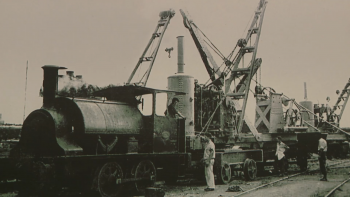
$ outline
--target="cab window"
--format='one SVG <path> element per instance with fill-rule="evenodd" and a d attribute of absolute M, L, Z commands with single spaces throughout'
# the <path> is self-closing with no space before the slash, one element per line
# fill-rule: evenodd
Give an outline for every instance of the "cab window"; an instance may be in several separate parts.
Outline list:
<path fill-rule="evenodd" d="M 153 103 L 152 98 L 152 94 L 145 94 L 147 95 L 143 95 L 141 99 L 142 103 L 138 105 L 139 109 L 144 116 L 147 116 L 152 115 L 152 107 Z"/>
<path fill-rule="evenodd" d="M 156 115 L 161 116 L 165 116 L 164 112 L 166 111 L 167 107 L 167 93 L 159 93 L 157 94 L 156 95 Z"/>

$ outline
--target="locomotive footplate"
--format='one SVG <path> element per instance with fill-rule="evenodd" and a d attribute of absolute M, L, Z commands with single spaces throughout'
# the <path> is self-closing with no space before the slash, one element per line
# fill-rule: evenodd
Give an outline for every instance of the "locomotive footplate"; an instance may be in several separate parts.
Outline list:
<path fill-rule="evenodd" d="M 145 180 L 155 181 L 156 180 L 156 176 L 154 175 L 152 175 L 148 177 L 131 178 L 120 179 L 116 179 L 116 184 L 121 184 L 129 182 L 133 182 Z"/>

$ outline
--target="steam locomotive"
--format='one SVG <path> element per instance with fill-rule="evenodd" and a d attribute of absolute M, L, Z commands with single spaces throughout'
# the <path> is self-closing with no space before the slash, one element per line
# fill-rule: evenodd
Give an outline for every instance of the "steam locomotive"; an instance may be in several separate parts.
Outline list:
<path fill-rule="evenodd" d="M 16 147 L 11 150 L 11 157 L 15 162 L 17 178 L 20 182 L 20 192 L 26 194 L 51 195 L 60 191 L 62 187 L 71 187 L 90 188 L 94 191 L 99 192 L 101 196 L 117 196 L 125 185 L 133 185 L 139 193 L 144 193 L 146 188 L 153 185 L 159 170 L 165 176 L 161 178 L 167 182 L 173 182 L 182 177 L 189 171 L 200 170 L 200 160 L 203 156 L 203 147 L 200 140 L 188 127 L 194 127 L 191 116 L 187 114 L 188 120 L 171 118 L 167 116 L 156 114 L 157 106 L 164 101 L 158 99 L 158 94 L 167 94 L 169 98 L 179 97 L 184 105 L 193 101 L 188 94 L 179 91 L 154 89 L 145 87 L 129 85 L 112 87 L 95 92 L 95 98 L 85 98 L 61 97 L 57 96 L 58 82 L 58 70 L 66 68 L 52 65 L 47 65 L 42 67 L 44 71 L 43 90 L 43 106 L 29 114 L 23 124 L 20 141 Z M 256 175 L 256 161 L 262 161 L 262 150 L 249 150 L 234 149 L 230 150 L 218 150 L 216 154 L 216 169 L 219 181 L 228 182 L 231 178 L 231 173 L 226 177 L 227 167 L 230 171 L 230 164 L 242 164 L 241 170 L 245 170 L 248 178 L 254 179 Z M 139 97 L 151 97 L 151 115 L 142 114 L 140 109 L 147 104 Z M 170 81 L 178 80 L 177 78 L 169 77 Z M 187 105 L 187 107 L 191 112 L 191 106 Z M 193 87 L 193 81 L 189 80 Z M 204 172 L 200 171 L 203 177 Z"/>
<path fill-rule="evenodd" d="M 21 137 L 17 147 L 11 150 L 11 158 L 19 158 L 19 179 L 22 184 L 20 191 L 28 194 L 32 192 L 44 194 L 57 192 L 60 188 L 79 184 L 84 188 L 92 188 L 97 191 L 103 196 L 114 196 L 118 194 L 122 185 L 133 182 L 137 191 L 144 192 L 145 188 L 154 183 L 157 171 L 156 167 L 171 172 L 169 176 L 175 176 L 189 166 L 191 161 L 190 154 L 185 152 L 185 133 L 184 120 L 178 120 L 164 116 L 158 116 L 154 113 L 148 116 L 143 116 L 138 108 L 139 102 L 136 97 L 149 94 L 153 96 L 153 104 L 157 102 L 156 93 L 169 93 L 181 95 L 185 93 L 165 90 L 159 90 L 136 86 L 126 86 L 114 87 L 97 92 L 96 95 L 106 99 L 85 99 L 62 97 L 56 97 L 58 70 L 65 68 L 51 65 L 42 66 L 44 71 L 43 92 L 43 108 L 34 111 L 26 118 L 23 124 Z M 151 111 L 155 110 L 154 104 Z"/>

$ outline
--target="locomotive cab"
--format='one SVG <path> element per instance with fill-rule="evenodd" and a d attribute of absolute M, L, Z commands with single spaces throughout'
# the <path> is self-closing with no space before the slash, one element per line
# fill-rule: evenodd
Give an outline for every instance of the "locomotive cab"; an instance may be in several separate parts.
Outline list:
<path fill-rule="evenodd" d="M 186 93 L 173 91 L 154 89 L 137 86 L 119 86 L 96 92 L 95 96 L 102 96 L 107 98 L 107 100 L 126 101 L 133 101 L 142 114 L 143 129 L 140 130 L 140 135 L 138 138 L 139 152 L 146 153 L 175 152 L 184 152 L 185 142 L 185 135 L 184 120 L 172 118 L 163 113 L 166 108 L 166 98 L 169 95 L 183 95 Z"/>

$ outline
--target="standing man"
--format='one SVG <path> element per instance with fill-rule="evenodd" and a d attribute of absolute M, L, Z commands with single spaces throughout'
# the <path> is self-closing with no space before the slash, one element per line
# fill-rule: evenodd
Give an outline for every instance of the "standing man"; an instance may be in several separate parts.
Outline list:
<path fill-rule="evenodd" d="M 326 162 L 327 145 L 326 139 L 325 141 L 322 137 L 320 137 L 318 145 L 319 159 L 320 170 L 323 175 L 323 177 L 319 180 L 322 181 L 327 181 L 327 177 Z"/>
<path fill-rule="evenodd" d="M 204 152 L 204 156 L 202 160 L 204 162 L 205 166 L 205 174 L 207 185 L 207 189 L 206 187 L 205 191 L 214 191 L 215 187 L 214 176 L 213 171 L 213 167 L 215 159 L 215 146 L 213 142 L 211 141 L 210 137 L 211 135 L 210 134 L 206 134 L 206 136 L 202 138 L 202 142 L 205 148 Z"/>
<path fill-rule="evenodd" d="M 280 173 L 280 176 L 286 175 L 285 171 L 285 167 L 287 164 L 287 160 L 284 153 L 286 150 L 290 148 L 285 144 L 282 142 L 282 138 L 279 135 L 276 139 L 277 141 L 277 145 L 275 157 L 276 165 L 279 169 Z"/>
<path fill-rule="evenodd" d="M 179 99 L 177 98 L 173 98 L 172 101 L 172 103 L 168 106 L 166 112 L 165 110 L 164 114 L 170 116 L 168 117 L 176 118 L 176 116 L 179 116 L 181 118 L 185 118 L 185 116 L 184 116 L 176 109 L 176 105 L 179 103 Z"/>

